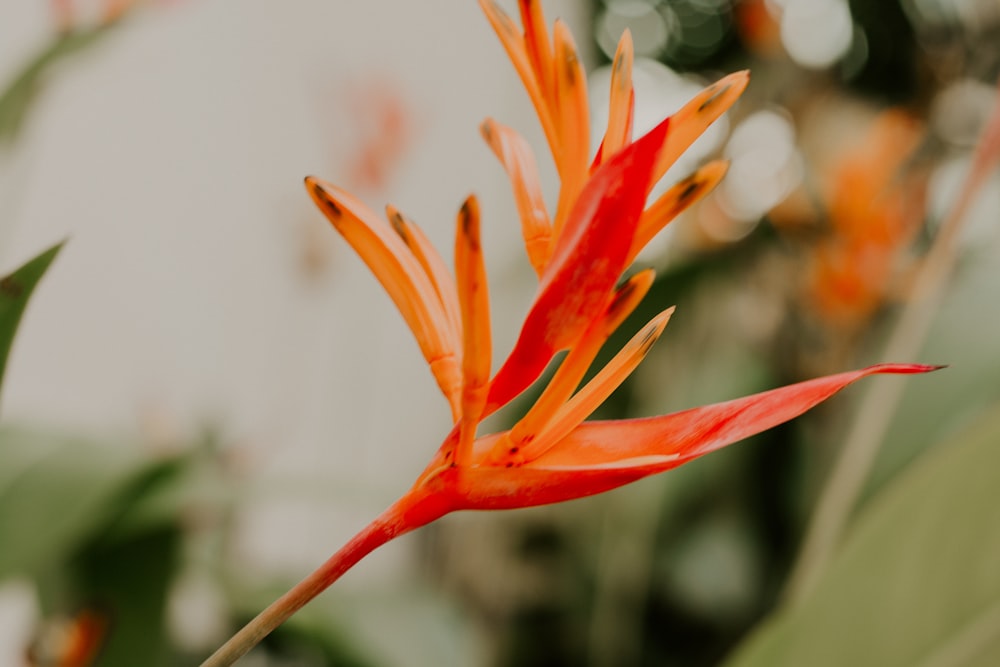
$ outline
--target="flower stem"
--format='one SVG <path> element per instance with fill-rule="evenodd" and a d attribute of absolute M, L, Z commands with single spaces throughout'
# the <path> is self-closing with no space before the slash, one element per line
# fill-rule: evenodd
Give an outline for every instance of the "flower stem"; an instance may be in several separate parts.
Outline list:
<path fill-rule="evenodd" d="M 786 602 L 796 603 L 811 591 L 835 548 L 861 491 L 902 396 L 902 383 L 877 382 L 871 385 L 849 430 L 839 457 L 822 491 L 785 591 Z M 957 240 L 967 213 L 979 190 L 1000 158 L 1000 89 L 994 110 L 984 129 L 973 158 L 972 165 L 957 200 L 945 218 L 914 282 L 912 296 L 897 320 L 883 351 L 883 359 L 908 359 L 916 356 L 920 351 L 942 298 L 956 258 Z"/>
<path fill-rule="evenodd" d="M 422 525 L 428 521 L 409 521 L 407 515 L 414 505 L 415 497 L 408 495 L 400 499 L 364 528 L 323 564 L 259 614 L 202 663 L 201 667 L 227 667 L 237 661 L 292 615 L 329 586 L 365 556 L 392 539 Z"/>

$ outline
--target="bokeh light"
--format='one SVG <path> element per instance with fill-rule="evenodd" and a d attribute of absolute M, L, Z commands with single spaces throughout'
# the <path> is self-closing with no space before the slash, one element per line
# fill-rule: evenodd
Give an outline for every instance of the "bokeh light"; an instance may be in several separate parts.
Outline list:
<path fill-rule="evenodd" d="M 934 99 L 931 109 L 931 123 L 936 134 L 945 141 L 954 146 L 966 148 L 971 147 L 977 139 L 992 107 L 996 93 L 993 87 L 969 78 L 962 78 L 952 83 L 941 91 Z"/>
<path fill-rule="evenodd" d="M 746 223 L 742 233 L 747 233 L 766 212 L 779 203 L 800 182 L 802 175 L 802 160 L 795 143 L 795 131 L 787 115 L 777 110 L 762 110 L 749 115 L 735 128 L 724 152 L 731 160 L 730 172 L 720 186 L 718 196 L 720 205 L 734 220 Z"/>
<path fill-rule="evenodd" d="M 781 38 L 790 57 L 803 67 L 818 69 L 829 67 L 846 54 L 852 42 L 853 26 L 850 9 L 844 0 L 787 0 L 784 5 L 781 22 Z"/>
<path fill-rule="evenodd" d="M 715 56 L 726 46 L 732 33 L 732 2 L 728 0 L 676 0 L 669 2 L 658 0 L 604 0 L 597 11 L 595 23 L 595 40 L 607 59 L 612 59 L 620 34 L 627 28 L 632 32 L 636 55 L 658 59 L 677 69 L 685 70 L 701 65 Z"/>

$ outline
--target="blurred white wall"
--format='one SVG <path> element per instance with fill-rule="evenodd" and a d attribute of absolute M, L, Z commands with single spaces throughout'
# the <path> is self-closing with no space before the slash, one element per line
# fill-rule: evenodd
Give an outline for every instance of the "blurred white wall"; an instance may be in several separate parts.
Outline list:
<path fill-rule="evenodd" d="M 342 150 L 355 122 L 343 97 L 370 80 L 394 82 L 414 123 L 413 137 L 383 192 L 361 193 L 377 211 L 390 200 L 422 225 L 450 262 L 454 214 L 469 191 L 481 195 L 494 294 L 497 355 L 509 348 L 532 290 L 506 178 L 477 133 L 480 121 L 489 114 L 525 132 L 549 169 L 536 121 L 512 68 L 474 1 L 186 0 L 143 7 L 96 48 L 72 60 L 52 77 L 16 149 L 3 166 L 1 258 L 6 271 L 60 239 L 70 240 L 35 296 L 15 346 L 4 388 L 4 419 L 52 425 L 96 435 L 138 433 L 146 423 L 187 438 L 209 423 L 218 426 L 230 444 L 242 447 L 251 476 L 260 482 L 259 505 L 246 533 L 248 558 L 303 574 L 408 486 L 448 430 L 448 412 L 402 320 L 366 269 L 316 212 L 300 184 L 307 173 L 342 182 L 350 179 Z M 53 30 L 47 2 L 7 0 L 0 11 L 0 73 L 6 81 Z M 548 2 L 549 19 L 562 14 L 573 25 L 582 3 Z M 308 244 L 319 244 L 320 270 L 308 273 L 301 258 Z"/>

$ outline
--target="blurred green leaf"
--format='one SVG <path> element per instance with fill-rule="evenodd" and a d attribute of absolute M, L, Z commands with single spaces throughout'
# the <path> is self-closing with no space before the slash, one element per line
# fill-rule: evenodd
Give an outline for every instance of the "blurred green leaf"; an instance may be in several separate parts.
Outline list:
<path fill-rule="evenodd" d="M 892 482 L 862 511 L 851 533 L 812 594 L 797 607 L 781 611 L 759 629 L 727 663 L 728 667 L 835 666 L 920 667 L 968 667 L 994 664 L 1000 648 L 1000 521 L 997 517 L 996 491 L 1000 486 L 1000 406 L 994 404 L 976 424 L 929 453 Z"/>
<path fill-rule="evenodd" d="M 0 279 L 0 387 L 2 383 L 11 346 L 25 308 L 37 284 L 60 250 L 63 244 L 59 243 L 40 254 L 10 274 Z"/>
<path fill-rule="evenodd" d="M 123 500 L 129 490 L 158 464 L 144 460 L 130 449 L 100 445 L 80 439 L 4 427 L 0 431 L 0 571 L 0 580 L 15 573 L 33 574 L 70 556 L 97 531 L 103 529 L 128 506 Z"/>
<path fill-rule="evenodd" d="M 35 578 L 44 614 L 58 617 L 84 609 L 106 618 L 110 626 L 97 665 L 104 667 L 176 664 L 166 636 L 165 609 L 170 586 L 179 565 L 184 522 L 192 508 L 211 508 L 219 495 L 211 492 L 217 480 L 209 465 L 211 451 L 201 448 L 170 458 L 151 458 L 132 448 L 8 427 L 0 428 L 0 578 L 21 573 Z"/>
<path fill-rule="evenodd" d="M 76 584 L 77 604 L 89 605 L 108 616 L 109 626 L 106 640 L 101 649 L 95 667 L 132 667 L 139 664 L 148 667 L 172 664 L 167 641 L 165 615 L 169 587 L 179 563 L 181 532 L 176 524 L 159 526 L 138 534 L 132 534 L 126 539 L 100 539 L 87 545 L 73 562 L 71 568 Z"/>

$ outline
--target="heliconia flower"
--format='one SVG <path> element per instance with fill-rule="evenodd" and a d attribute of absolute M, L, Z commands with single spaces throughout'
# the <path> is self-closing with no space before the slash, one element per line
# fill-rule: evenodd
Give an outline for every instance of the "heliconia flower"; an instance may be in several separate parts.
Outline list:
<path fill-rule="evenodd" d="M 580 382 L 607 338 L 636 307 L 653 283 L 652 269 L 621 279 L 640 249 L 671 219 L 710 190 L 724 176 L 725 163 L 709 163 L 646 206 L 652 188 L 686 147 L 736 100 L 749 81 L 746 72 L 733 74 L 706 88 L 687 105 L 638 139 L 632 140 L 631 38 L 624 34 L 614 61 L 609 122 L 602 144 L 590 160 L 586 80 L 567 28 L 557 21 L 550 40 L 537 0 L 519 0 L 523 31 L 490 0 L 480 2 L 514 64 L 537 111 L 562 183 L 555 214 L 549 216 L 541 197 L 532 153 L 520 135 L 490 119 L 481 126 L 484 137 L 508 173 L 516 199 L 528 257 L 539 278 L 539 288 L 511 352 L 491 377 L 492 347 L 487 281 L 480 239 L 480 210 L 475 196 L 468 198 L 457 215 L 454 274 L 414 223 L 390 205 L 386 222 L 350 194 L 316 178 L 306 178 L 306 187 L 316 204 L 370 268 L 401 312 L 451 410 L 454 426 L 412 488 L 323 565 L 245 627 L 204 665 L 228 664 L 379 545 L 456 510 L 515 509 L 594 495 L 669 469 L 795 417 L 861 377 L 879 373 L 922 373 L 934 366 L 887 364 L 812 380 L 735 400 L 646 419 L 585 422 L 640 362 L 663 331 L 674 309 L 670 307 L 651 320 L 611 361 L 580 388 Z M 536 401 L 509 431 L 480 436 L 479 423 L 537 381 L 557 353 L 566 354 Z"/>

